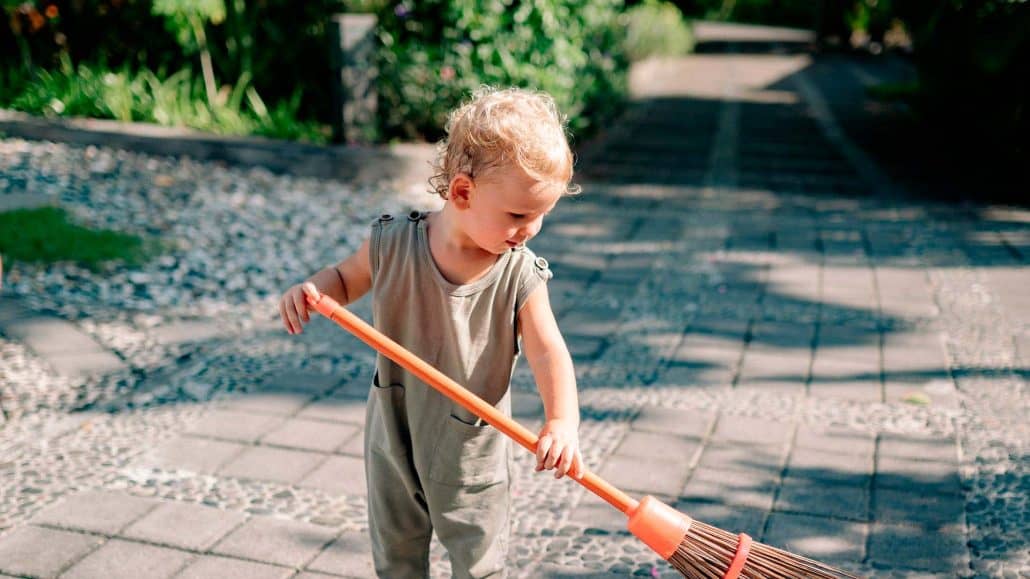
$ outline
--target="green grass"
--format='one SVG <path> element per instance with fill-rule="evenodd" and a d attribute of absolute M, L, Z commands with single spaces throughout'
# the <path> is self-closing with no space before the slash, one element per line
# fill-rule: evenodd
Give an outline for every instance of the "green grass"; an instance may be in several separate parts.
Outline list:
<path fill-rule="evenodd" d="M 0 255 L 15 261 L 51 263 L 61 261 L 72 261 L 95 270 L 104 262 L 119 261 L 129 265 L 141 265 L 155 248 L 153 243 L 149 243 L 140 237 L 108 230 L 93 230 L 71 222 L 68 215 L 63 209 L 52 207 L 23 209 L 0 213 Z"/>
<path fill-rule="evenodd" d="M 213 103 L 207 102 L 201 80 L 186 68 L 167 77 L 144 68 L 134 71 L 124 67 L 115 71 L 99 65 L 81 63 L 74 67 L 67 55 L 63 55 L 60 65 L 49 70 L 43 69 L 30 74 L 16 69 L 0 70 L 0 106 L 47 117 L 84 117 L 188 127 L 217 134 L 236 135 L 258 135 L 266 137 L 324 144 L 332 140 L 330 127 L 316 121 L 300 119 L 302 90 L 298 87 L 290 98 L 266 106 L 251 83 L 250 75 L 245 74 L 232 86 L 224 85 Z"/>

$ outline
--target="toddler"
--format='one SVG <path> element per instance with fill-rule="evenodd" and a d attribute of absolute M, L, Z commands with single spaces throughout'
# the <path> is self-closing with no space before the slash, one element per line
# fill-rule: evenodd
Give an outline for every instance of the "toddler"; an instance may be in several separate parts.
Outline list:
<path fill-rule="evenodd" d="M 518 354 L 523 348 L 543 401 L 546 418 L 540 433 L 536 470 L 554 470 L 556 477 L 583 472 L 578 439 L 579 412 L 573 364 L 552 312 L 545 282 L 552 277 L 547 262 L 525 247 L 562 196 L 579 192 L 571 182 L 574 167 L 564 122 L 549 95 L 519 89 L 495 90 L 485 87 L 475 92 L 471 101 L 451 113 L 431 184 L 445 202 L 440 211 L 397 217 L 384 215 L 372 224 L 370 237 L 348 258 L 284 292 L 280 302 L 281 317 L 290 334 L 298 334 L 311 315 L 304 294 L 325 293 L 345 305 L 372 291 L 374 327 L 505 413 L 510 414 L 509 384 Z M 376 573 L 389 578 L 428 577 L 430 540 L 433 530 L 447 550 L 455 577 L 503 577 L 509 537 L 513 446 L 502 434 L 380 354 L 367 403 L 364 452 L 368 492 L 368 514 Z"/>

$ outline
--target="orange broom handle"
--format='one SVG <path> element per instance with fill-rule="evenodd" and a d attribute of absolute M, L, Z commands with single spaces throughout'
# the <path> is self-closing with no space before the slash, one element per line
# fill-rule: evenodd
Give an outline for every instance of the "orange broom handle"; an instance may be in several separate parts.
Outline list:
<path fill-rule="evenodd" d="M 448 377 L 349 311 L 329 296 L 322 293 L 317 301 L 307 296 L 307 302 L 320 313 L 338 324 L 385 356 L 406 369 L 423 381 L 494 427 L 534 454 L 537 450 L 538 439 L 536 435 Z M 571 473 L 574 480 L 627 515 L 637 507 L 637 501 L 591 472 L 584 470 L 581 477 Z"/>

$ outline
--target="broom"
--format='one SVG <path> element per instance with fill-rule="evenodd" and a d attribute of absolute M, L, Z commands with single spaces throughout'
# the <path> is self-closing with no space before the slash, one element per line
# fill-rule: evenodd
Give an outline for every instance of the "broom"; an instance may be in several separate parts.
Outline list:
<path fill-rule="evenodd" d="M 589 471 L 571 473 L 574 480 L 628 516 L 628 529 L 686 577 L 693 579 L 713 579 L 760 578 L 793 579 L 801 577 L 823 579 L 858 578 L 853 575 L 826 565 L 752 540 L 746 533 L 736 535 L 692 519 L 649 495 L 637 501 Z M 318 300 L 306 295 L 307 302 L 321 314 L 330 319 L 455 402 L 484 420 L 534 454 L 537 448 L 537 438 L 533 433 L 372 327 L 328 296 L 320 293 Z"/>

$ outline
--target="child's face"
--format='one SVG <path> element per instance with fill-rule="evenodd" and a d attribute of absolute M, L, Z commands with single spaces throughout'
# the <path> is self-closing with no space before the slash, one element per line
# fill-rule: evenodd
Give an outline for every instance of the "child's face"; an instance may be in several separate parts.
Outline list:
<path fill-rule="evenodd" d="M 563 187 L 552 182 L 541 182 L 531 177 L 518 167 L 497 169 L 475 180 L 470 188 L 467 205 L 461 213 L 464 232 L 483 250 L 499 255 L 517 246 L 525 243 L 540 231 L 543 219 L 553 208 L 562 195 Z"/>

